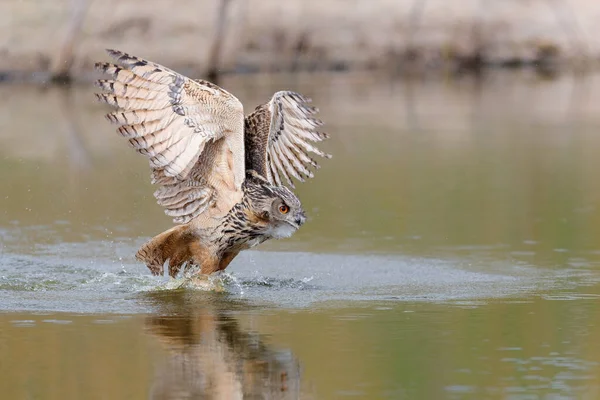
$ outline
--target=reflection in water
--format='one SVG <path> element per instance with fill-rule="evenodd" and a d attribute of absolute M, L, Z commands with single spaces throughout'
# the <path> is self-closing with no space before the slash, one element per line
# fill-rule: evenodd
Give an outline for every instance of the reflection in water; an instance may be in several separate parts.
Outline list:
<path fill-rule="evenodd" d="M 62 88 L 58 91 L 60 98 L 60 109 L 63 115 L 66 127 L 66 138 L 68 149 L 68 159 L 71 163 L 71 169 L 88 170 L 91 166 L 90 162 L 91 156 L 82 138 L 82 130 L 76 115 L 77 108 L 74 102 L 74 96 L 73 91 L 68 88 Z"/>
<path fill-rule="evenodd" d="M 289 240 L 263 244 L 260 248 L 328 252 L 369 252 L 398 253 L 424 256 L 454 254 L 458 248 L 486 248 L 504 246 L 493 255 L 500 258 L 516 255 L 551 266 L 558 256 L 597 251 L 600 187 L 596 172 L 600 167 L 597 113 L 599 76 L 577 78 L 564 76 L 552 81 L 540 81 L 526 75 L 491 75 L 482 81 L 389 81 L 380 77 L 336 75 L 323 76 L 227 77 L 222 85 L 239 94 L 243 103 L 256 104 L 275 90 L 286 88 L 302 91 L 316 100 L 333 139 L 323 145 L 336 157 L 311 182 L 298 187 L 298 193 L 307 209 L 309 222 Z M 106 109 L 93 102 L 92 87 L 75 88 L 69 92 L 5 86 L 0 88 L 0 183 L 8 189 L 0 199 L 0 229 L 12 229 L 12 225 L 49 227 L 55 234 L 40 238 L 23 237 L 16 248 L 25 241 L 66 242 L 147 237 L 172 225 L 152 196 L 147 162 L 134 154 L 102 120 Z M 35 119 L 29 116 L 31 110 L 37 110 Z"/>
<path fill-rule="evenodd" d="M 289 351 L 277 351 L 268 347 L 257 333 L 242 329 L 236 318 L 230 313 L 232 308 L 249 308 L 246 303 L 225 301 L 219 294 L 180 290 L 167 292 L 154 292 L 146 296 L 158 310 L 158 315 L 149 316 L 146 321 L 147 330 L 161 341 L 170 353 L 168 360 L 158 368 L 150 397 L 154 399 L 208 398 L 228 399 L 255 398 L 297 399 L 300 392 L 300 372 L 299 363 Z"/>

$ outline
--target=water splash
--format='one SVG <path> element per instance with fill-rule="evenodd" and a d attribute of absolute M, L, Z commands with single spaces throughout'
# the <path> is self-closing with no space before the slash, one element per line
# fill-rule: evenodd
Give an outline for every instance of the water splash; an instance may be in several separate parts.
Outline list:
<path fill-rule="evenodd" d="M 535 296 L 567 294 L 571 296 L 575 288 L 600 279 L 592 264 L 566 270 L 549 270 L 499 260 L 484 273 L 471 266 L 473 260 L 469 258 L 445 259 L 391 256 L 290 253 L 252 251 L 241 253 L 227 271 L 202 279 L 190 275 L 176 279 L 152 276 L 145 267 L 132 259 L 138 243 L 102 241 L 41 246 L 31 255 L 0 253 L 0 310 L 42 310 L 88 312 L 147 312 L 148 308 L 137 295 L 141 293 L 182 289 L 188 291 L 221 293 L 232 298 L 241 298 L 262 304 L 266 303 L 287 307 L 305 307 L 315 303 L 359 301 L 420 301 L 454 303 L 459 306 L 477 307 L 493 298 Z"/>

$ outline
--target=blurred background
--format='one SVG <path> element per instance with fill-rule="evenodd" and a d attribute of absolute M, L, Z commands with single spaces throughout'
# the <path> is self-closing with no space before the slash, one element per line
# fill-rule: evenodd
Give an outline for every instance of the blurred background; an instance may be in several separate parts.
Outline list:
<path fill-rule="evenodd" d="M 67 399 L 295 398 L 490 399 L 600 399 L 600 90 L 600 1 L 594 0 L 148 0 L 0 0 L 0 361 L 0 397 Z M 238 97 L 248 112 L 280 90 L 294 90 L 312 98 L 331 138 L 321 146 L 332 155 L 310 181 L 296 188 L 310 219 L 291 239 L 270 242 L 241 254 L 218 280 L 225 291 L 216 293 L 183 288 L 165 278 L 153 277 L 133 256 L 143 241 L 173 225 L 153 199 L 147 160 L 137 155 L 103 118 L 108 108 L 94 102 L 93 62 L 109 60 L 103 49 L 116 48 L 162 64 L 195 78 L 210 78 Z"/>
<path fill-rule="evenodd" d="M 291 0 L 283 2 L 276 0 L 180 0 L 174 3 L 157 0 L 96 0 L 4 0 L 0 6 L 0 71 L 4 76 L 31 80 L 31 73 L 40 73 L 41 80 L 49 73 L 62 76 L 68 72 L 78 78 L 89 76 L 92 63 L 102 56 L 104 47 L 117 48 L 199 76 L 217 70 L 227 72 L 310 70 L 349 70 L 381 68 L 422 72 L 431 69 L 475 69 L 485 66 L 517 67 L 527 65 L 545 68 L 563 64 L 587 66 L 600 57 L 600 3 L 594 0 L 375 0 Z"/>

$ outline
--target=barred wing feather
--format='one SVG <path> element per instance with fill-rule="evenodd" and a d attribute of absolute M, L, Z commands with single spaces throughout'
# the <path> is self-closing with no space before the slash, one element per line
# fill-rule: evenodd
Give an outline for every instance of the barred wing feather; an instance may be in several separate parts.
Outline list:
<path fill-rule="evenodd" d="M 117 60 L 118 65 L 109 63 L 96 63 L 96 69 L 110 76 L 111 80 L 98 80 L 97 85 L 105 92 L 96 94 L 98 100 L 118 109 L 106 115 L 109 121 L 119 125 L 118 132 L 127 139 L 134 149 L 148 158 L 152 173 L 152 182 L 162 185 L 154 194 L 159 204 L 165 208 L 165 213 L 173 217 L 176 223 L 187 223 L 205 211 L 209 205 L 225 200 L 232 205 L 241 198 L 241 187 L 244 177 L 244 126 L 243 107 L 237 98 L 218 86 L 201 80 L 192 80 L 165 67 L 119 51 L 107 50 L 109 55 Z"/>
<path fill-rule="evenodd" d="M 245 122 L 246 168 L 255 170 L 262 175 L 273 184 L 282 185 L 282 176 L 290 186 L 294 187 L 292 177 L 302 182 L 314 176 L 310 168 L 319 168 L 317 162 L 309 156 L 309 152 L 327 158 L 332 157 L 317 148 L 313 143 L 329 138 L 327 134 L 317 129 L 324 124 L 313 116 L 318 112 L 317 108 L 309 106 L 310 99 L 291 91 L 281 91 L 276 93 L 268 103 L 258 106 L 254 112 L 246 117 Z"/>

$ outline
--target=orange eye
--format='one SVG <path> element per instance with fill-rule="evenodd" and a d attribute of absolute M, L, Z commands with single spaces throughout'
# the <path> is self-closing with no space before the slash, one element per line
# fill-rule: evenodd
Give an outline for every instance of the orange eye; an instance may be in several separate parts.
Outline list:
<path fill-rule="evenodd" d="M 283 214 L 287 214 L 289 211 L 289 207 L 287 205 L 283 204 L 279 206 L 279 211 Z"/>

